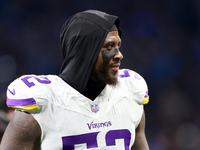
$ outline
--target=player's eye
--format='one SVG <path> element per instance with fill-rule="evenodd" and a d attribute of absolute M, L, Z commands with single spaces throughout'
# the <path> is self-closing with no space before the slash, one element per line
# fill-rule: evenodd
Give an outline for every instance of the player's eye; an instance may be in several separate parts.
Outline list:
<path fill-rule="evenodd" d="M 121 43 L 119 43 L 118 46 L 119 49 L 121 47 Z"/>
<path fill-rule="evenodd" d="M 106 47 L 108 48 L 106 49 L 111 50 L 113 48 L 112 45 L 110 45 Z"/>

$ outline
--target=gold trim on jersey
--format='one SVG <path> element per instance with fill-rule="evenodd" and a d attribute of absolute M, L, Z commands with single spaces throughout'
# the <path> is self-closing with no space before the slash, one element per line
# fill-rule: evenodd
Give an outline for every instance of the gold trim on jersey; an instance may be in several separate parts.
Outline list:
<path fill-rule="evenodd" d="M 39 109 L 38 105 L 33 105 L 29 106 L 23 106 L 25 107 L 21 106 L 7 106 L 9 107 L 17 109 L 28 110 L 26 111 L 38 110 Z"/>
<path fill-rule="evenodd" d="M 149 97 L 145 97 L 142 102 L 142 104 L 147 104 L 149 101 Z"/>

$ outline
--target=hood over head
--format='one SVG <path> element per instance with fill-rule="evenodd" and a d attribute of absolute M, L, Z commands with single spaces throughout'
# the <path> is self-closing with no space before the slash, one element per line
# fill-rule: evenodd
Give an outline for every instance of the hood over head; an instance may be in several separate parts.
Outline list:
<path fill-rule="evenodd" d="M 96 10 L 87 10 L 89 11 L 84 11 L 76 14 L 69 18 L 64 24 L 61 30 L 60 39 L 60 47 L 62 54 L 63 58 L 63 62 L 61 68 L 59 76 L 66 82 L 75 89 L 81 93 L 84 92 L 94 64 L 97 58 L 101 48 L 102 47 L 108 33 L 111 29 L 113 25 L 117 25 L 116 26 L 121 37 L 121 33 L 119 25 L 119 18 L 116 16 L 107 14 L 103 12 Z"/>

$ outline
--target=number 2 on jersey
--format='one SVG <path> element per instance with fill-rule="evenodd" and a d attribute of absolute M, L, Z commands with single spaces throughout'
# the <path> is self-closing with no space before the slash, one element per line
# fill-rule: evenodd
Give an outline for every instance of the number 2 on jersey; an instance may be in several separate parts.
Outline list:
<path fill-rule="evenodd" d="M 33 78 L 38 82 L 42 84 L 50 84 L 51 82 L 47 77 L 39 76 L 32 75 L 30 76 L 26 76 L 21 78 L 22 81 L 30 88 L 36 84 L 34 83 L 35 81 L 30 82 L 29 80 L 28 82 L 28 79 Z"/>

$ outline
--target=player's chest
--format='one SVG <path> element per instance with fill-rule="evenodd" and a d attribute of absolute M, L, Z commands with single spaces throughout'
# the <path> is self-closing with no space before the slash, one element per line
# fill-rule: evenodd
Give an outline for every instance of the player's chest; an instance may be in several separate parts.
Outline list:
<path fill-rule="evenodd" d="M 63 149 L 70 150 L 94 149 L 94 150 L 98 149 L 105 150 L 118 149 L 122 150 L 125 149 L 129 149 L 129 147 L 133 141 L 135 134 L 135 124 L 129 118 L 129 116 L 126 116 L 118 114 L 113 110 L 112 112 L 112 110 L 105 115 L 98 118 L 91 118 L 82 114 L 75 112 L 71 111 L 67 113 L 69 114 L 63 117 L 56 120 L 59 133 L 59 134 L 62 138 L 62 143 Z M 60 115 L 62 114 L 57 114 Z"/>
<path fill-rule="evenodd" d="M 80 103 L 76 98 L 72 99 L 68 102 L 66 107 L 61 108 L 56 106 L 52 106 L 50 110 L 48 115 L 53 114 L 52 119 L 55 126 L 52 126 L 52 129 L 49 129 L 49 132 L 56 131 L 57 136 L 59 141 L 59 145 L 60 149 L 73 150 L 81 150 L 85 149 L 100 150 L 111 150 L 115 149 L 126 150 L 130 148 L 134 141 L 135 135 L 135 128 L 136 124 L 139 120 L 141 113 L 135 113 L 142 109 L 136 105 L 135 106 L 130 104 L 129 97 L 117 97 L 109 101 L 105 99 L 100 99 L 97 101 L 90 103 L 89 104 L 86 100 L 85 103 Z M 96 107 L 91 105 L 96 104 Z M 97 110 L 96 112 L 93 110 Z M 134 114 L 133 109 L 135 112 Z"/>
<path fill-rule="evenodd" d="M 63 149 L 70 150 L 81 150 L 85 149 L 100 150 L 111 150 L 115 149 L 126 150 L 130 148 L 134 141 L 135 135 L 135 128 L 136 124 L 139 120 L 135 119 L 134 121 L 134 116 L 138 116 L 141 114 L 135 114 L 129 115 L 131 114 L 129 108 L 128 102 L 126 102 L 126 98 L 122 98 L 121 100 L 114 104 L 108 104 L 103 107 L 100 106 L 98 111 L 96 113 L 92 111 L 92 108 L 88 107 L 88 109 L 82 107 L 77 104 L 78 109 L 71 109 L 75 107 L 74 106 L 70 109 L 61 109 L 58 107 L 51 109 L 56 112 L 52 113 L 57 115 L 52 118 L 56 118 L 54 121 L 56 125 L 54 130 L 57 130 L 60 137 L 60 145 Z M 139 109 L 136 106 L 135 109 Z"/>

